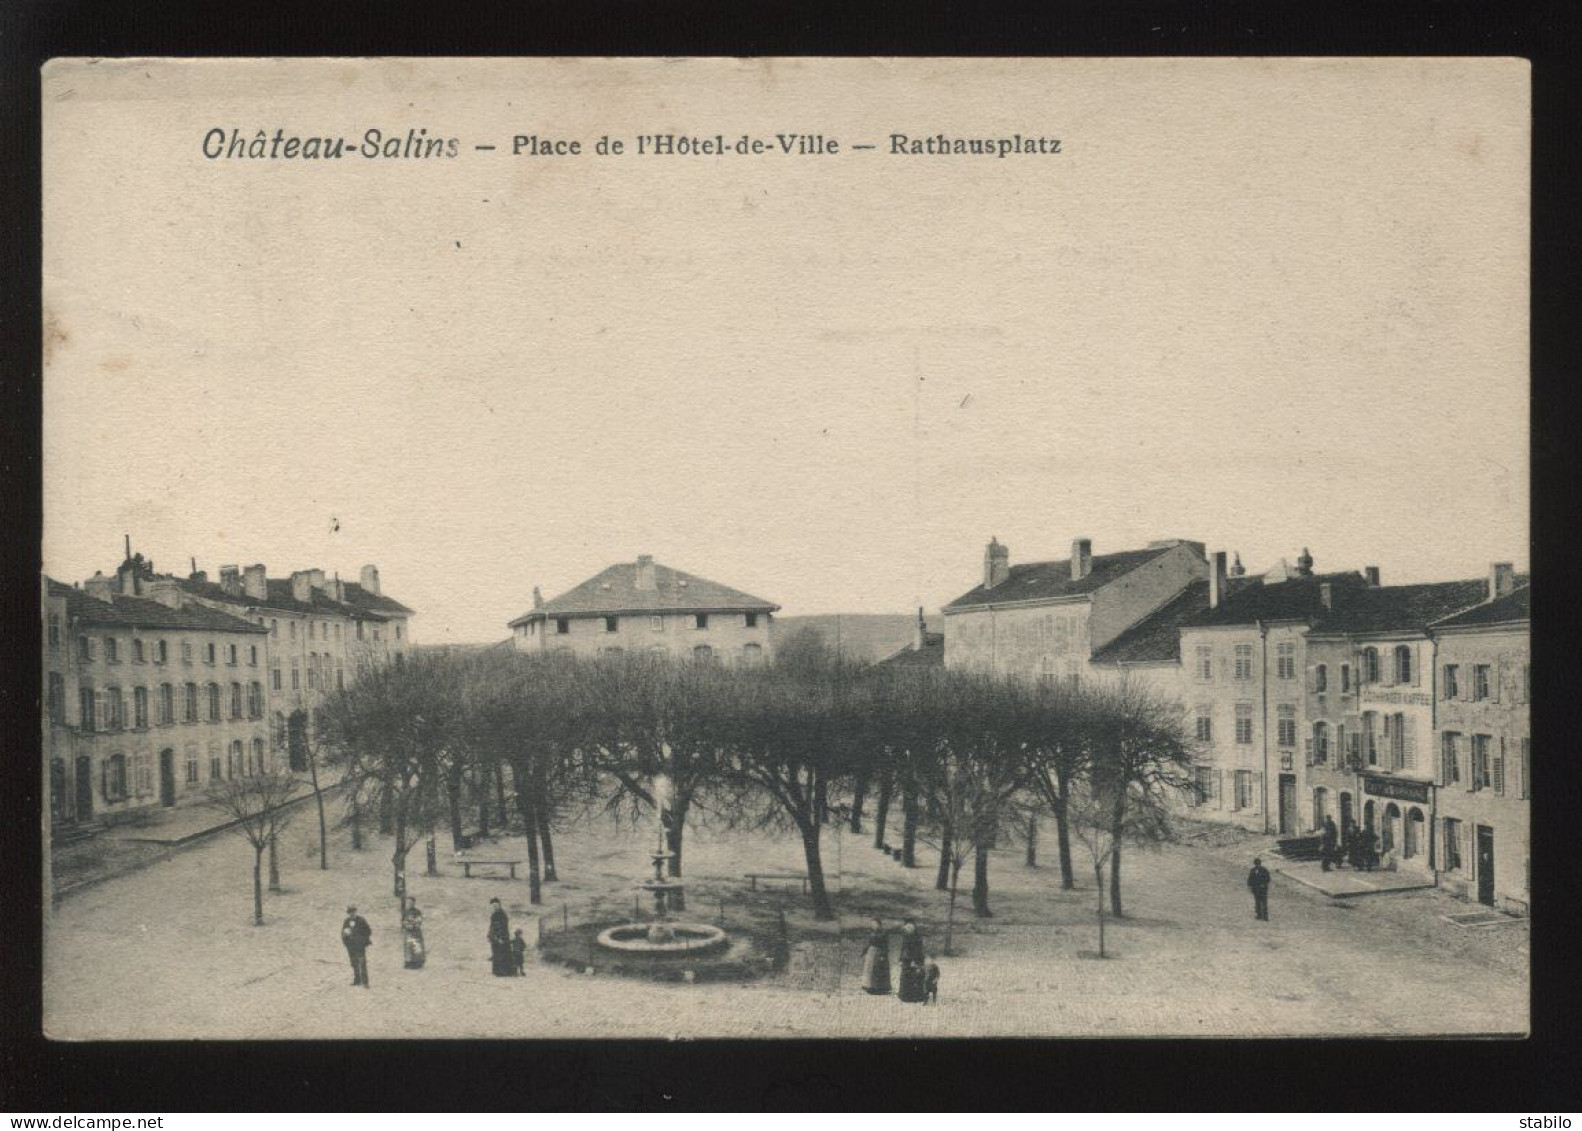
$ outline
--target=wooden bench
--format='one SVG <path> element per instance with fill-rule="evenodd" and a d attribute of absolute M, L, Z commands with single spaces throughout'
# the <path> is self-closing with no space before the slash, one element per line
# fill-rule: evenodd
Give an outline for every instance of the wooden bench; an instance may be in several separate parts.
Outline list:
<path fill-rule="evenodd" d="M 793 880 L 800 881 L 803 893 L 807 894 L 808 882 L 808 876 L 804 873 L 747 873 L 746 877 L 750 883 L 750 890 L 757 891 L 757 883 L 760 879 L 765 880 Z"/>
<path fill-rule="evenodd" d="M 516 868 L 521 860 L 498 860 L 464 859 L 460 861 L 464 870 L 464 878 L 471 878 L 471 867 L 476 866 L 505 866 L 509 868 L 510 878 L 514 880 L 516 876 Z"/>

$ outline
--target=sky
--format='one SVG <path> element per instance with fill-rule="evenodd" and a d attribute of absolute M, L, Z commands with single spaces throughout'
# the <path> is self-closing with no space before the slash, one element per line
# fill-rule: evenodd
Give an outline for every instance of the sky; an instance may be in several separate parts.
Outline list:
<path fill-rule="evenodd" d="M 376 562 L 385 591 L 415 609 L 417 642 L 495 641 L 530 604 L 639 553 L 779 603 L 786 614 L 932 611 L 978 583 L 985 542 L 996 535 L 1016 562 L 1064 557 L 1077 536 L 1102 553 L 1180 537 L 1237 552 L 1255 572 L 1310 549 L 1320 570 L 1380 565 L 1386 583 L 1483 575 L 1495 559 L 1527 566 L 1527 68 L 1517 60 L 1273 61 L 503 61 L 318 61 L 55 64 L 45 74 L 45 568 L 75 581 L 119 563 L 124 534 L 163 571 L 265 562 L 272 577 L 315 566 L 349 579 Z M 766 136 L 794 129 L 878 147 L 820 157 L 527 157 L 508 153 L 516 133 L 594 140 L 656 132 Z M 205 159 L 206 130 L 360 137 L 367 128 L 459 138 L 457 159 L 284 162 Z M 1006 158 L 891 155 L 893 134 L 1061 137 L 1060 154 Z"/>

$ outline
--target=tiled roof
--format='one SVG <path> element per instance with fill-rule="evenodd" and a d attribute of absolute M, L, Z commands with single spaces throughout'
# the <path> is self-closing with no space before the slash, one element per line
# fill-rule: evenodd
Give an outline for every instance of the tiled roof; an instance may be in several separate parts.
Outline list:
<path fill-rule="evenodd" d="M 1180 656 L 1179 632 L 1183 624 L 1194 615 L 1208 609 L 1209 584 L 1205 579 L 1191 583 L 1173 599 L 1093 654 L 1091 662 L 1103 664 L 1168 662 L 1178 661 Z M 1232 585 L 1240 585 L 1241 579 L 1233 579 Z"/>
<path fill-rule="evenodd" d="M 1092 556 L 1089 575 L 1079 579 L 1072 579 L 1070 558 L 1057 561 L 1033 562 L 1010 566 L 1008 578 L 990 590 L 981 584 L 944 606 L 947 611 L 994 604 L 1051 599 L 1088 594 L 1171 550 L 1174 545 L 1155 548 Z"/>
<path fill-rule="evenodd" d="M 358 583 L 347 582 L 343 583 L 346 603 L 362 610 L 385 614 L 391 616 L 406 616 L 415 615 L 414 611 L 388 596 L 369 592 Z"/>
<path fill-rule="evenodd" d="M 68 602 L 68 614 L 77 624 L 150 629 L 182 629 L 267 634 L 267 628 L 206 606 L 190 603 L 175 609 L 153 600 L 115 595 L 110 602 L 104 602 L 71 587 L 61 587 Z"/>
<path fill-rule="evenodd" d="M 1525 585 L 1508 595 L 1442 619 L 1433 623 L 1432 627 L 1436 630 L 1486 626 L 1530 621 L 1530 585 Z"/>
<path fill-rule="evenodd" d="M 1425 631 L 1430 624 L 1482 603 L 1487 592 L 1487 580 L 1478 579 L 1458 581 L 1359 589 L 1337 597 L 1334 612 L 1316 623 L 1310 635 L 1334 635 L 1400 631 Z"/>
<path fill-rule="evenodd" d="M 1189 628 L 1250 624 L 1260 621 L 1318 620 L 1326 615 L 1321 596 L 1321 584 L 1328 583 L 1333 586 L 1334 602 L 1337 608 L 1349 607 L 1352 594 L 1365 591 L 1365 579 L 1354 571 L 1301 577 L 1266 584 L 1256 578 L 1234 579 L 1225 598 L 1217 608 L 1203 608 L 1183 621 L 1182 627 Z"/>
<path fill-rule="evenodd" d="M 511 627 L 538 619 L 557 616 L 630 615 L 672 612 L 775 612 L 780 606 L 721 584 L 655 563 L 655 588 L 641 591 L 636 587 L 637 567 L 634 562 L 614 564 L 572 589 L 511 621 Z"/>
<path fill-rule="evenodd" d="M 315 614 L 349 616 L 384 622 L 391 615 L 410 615 L 410 610 L 389 598 L 369 593 L 356 583 L 344 583 L 346 602 L 337 602 L 320 590 L 311 590 L 309 602 L 297 601 L 290 579 L 267 579 L 267 597 L 259 598 L 243 594 L 231 594 L 216 582 L 177 578 L 178 583 L 184 590 L 207 599 L 244 607 L 270 609 L 307 615 Z"/>
<path fill-rule="evenodd" d="M 932 667 L 940 667 L 944 665 L 945 639 L 943 633 L 926 633 L 922 649 L 915 649 L 908 646 L 877 662 L 875 666 L 887 668 Z"/>

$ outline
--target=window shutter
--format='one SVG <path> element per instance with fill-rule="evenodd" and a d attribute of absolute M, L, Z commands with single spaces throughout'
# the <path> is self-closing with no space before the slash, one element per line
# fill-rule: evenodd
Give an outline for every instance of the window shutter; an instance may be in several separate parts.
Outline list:
<path fill-rule="evenodd" d="M 1310 767 L 1314 764 L 1314 738 L 1310 736 L 1305 739 L 1305 764 Z"/>
<path fill-rule="evenodd" d="M 1211 784 L 1212 792 L 1215 808 L 1224 809 L 1223 786 L 1223 770 L 1216 768 L 1212 771 Z"/>
<path fill-rule="evenodd" d="M 101 761 L 101 794 L 106 801 L 110 801 L 109 778 L 109 763 L 107 758 Z"/>
<path fill-rule="evenodd" d="M 1500 702 L 1502 685 L 1504 682 L 1507 664 L 1502 656 L 1496 664 L 1492 665 L 1490 674 L 1491 680 L 1490 696 L 1492 701 L 1496 703 Z"/>
<path fill-rule="evenodd" d="M 1421 665 L 1417 662 L 1418 658 L 1416 648 L 1410 649 L 1411 661 L 1411 686 L 1420 686 L 1420 677 Z"/>
<path fill-rule="evenodd" d="M 1416 737 L 1415 716 L 1404 716 L 1403 754 L 1404 768 L 1409 769 L 1415 769 L 1416 764 L 1415 743 Z"/>
<path fill-rule="evenodd" d="M 1262 812 L 1262 774 L 1253 772 L 1250 777 L 1251 791 L 1250 801 L 1252 812 Z"/>
<path fill-rule="evenodd" d="M 1500 741 L 1499 752 L 1493 756 L 1492 773 L 1492 787 L 1495 793 L 1503 795 L 1505 791 L 1505 743 L 1502 737 Z"/>

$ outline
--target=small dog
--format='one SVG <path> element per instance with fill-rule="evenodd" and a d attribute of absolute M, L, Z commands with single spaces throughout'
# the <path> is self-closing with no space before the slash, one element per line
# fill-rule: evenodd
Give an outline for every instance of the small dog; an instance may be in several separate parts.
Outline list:
<path fill-rule="evenodd" d="M 938 1004 L 938 987 L 940 975 L 940 970 L 937 964 L 929 963 L 925 969 L 925 1004 Z"/>

